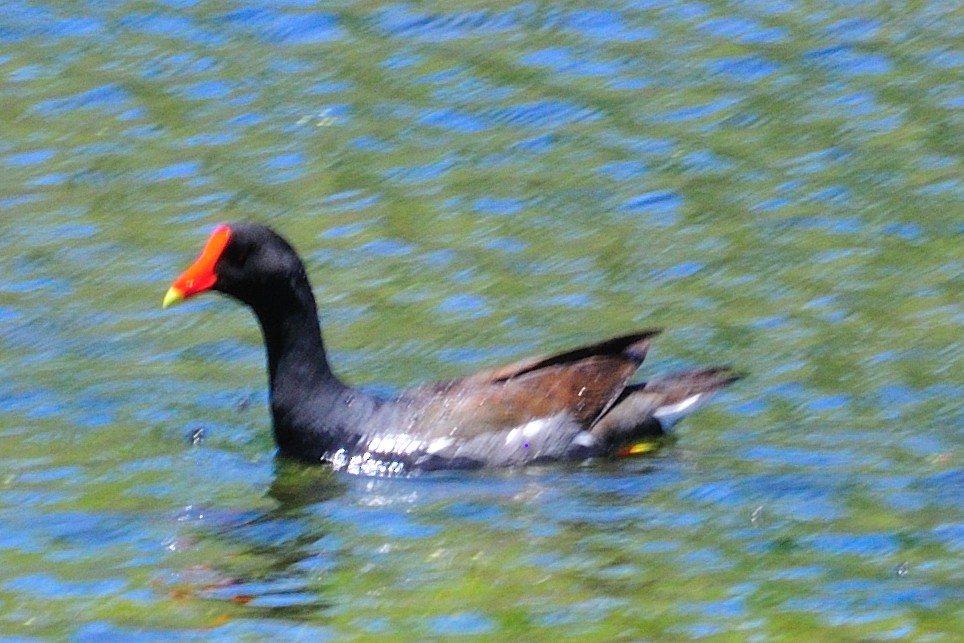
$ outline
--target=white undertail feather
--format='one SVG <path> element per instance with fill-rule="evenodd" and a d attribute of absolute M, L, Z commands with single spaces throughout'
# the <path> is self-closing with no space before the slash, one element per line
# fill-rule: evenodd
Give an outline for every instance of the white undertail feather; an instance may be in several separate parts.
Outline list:
<path fill-rule="evenodd" d="M 659 420 L 661 425 L 664 430 L 668 430 L 684 417 L 701 407 L 710 396 L 708 393 L 703 392 L 689 396 L 678 402 L 658 407 L 652 415 Z"/>

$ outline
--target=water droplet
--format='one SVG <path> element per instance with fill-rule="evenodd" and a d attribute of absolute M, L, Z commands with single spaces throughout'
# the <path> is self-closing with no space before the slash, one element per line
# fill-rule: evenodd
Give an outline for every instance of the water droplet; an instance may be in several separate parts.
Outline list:
<path fill-rule="evenodd" d="M 202 442 L 205 436 L 205 431 L 203 427 L 195 427 L 189 432 L 188 439 L 191 444 L 196 446 Z"/>

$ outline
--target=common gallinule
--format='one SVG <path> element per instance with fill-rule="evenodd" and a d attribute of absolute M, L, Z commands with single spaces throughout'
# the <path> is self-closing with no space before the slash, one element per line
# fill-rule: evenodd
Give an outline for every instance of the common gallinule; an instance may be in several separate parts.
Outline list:
<path fill-rule="evenodd" d="M 729 368 L 691 370 L 632 385 L 629 381 L 643 361 L 651 338 L 661 331 L 653 328 L 549 356 L 529 359 L 449 381 L 408 390 L 392 398 L 379 398 L 344 384 L 332 372 L 327 361 L 314 298 L 303 263 L 291 245 L 271 229 L 251 223 L 217 227 L 196 262 L 175 280 L 163 299 L 164 308 L 209 289 L 222 292 L 250 306 L 260 322 L 266 346 L 274 436 L 282 453 L 305 461 L 324 461 L 353 472 L 394 474 L 418 469 L 465 468 L 516 465 L 632 452 L 639 440 L 659 435 L 721 388 L 738 378 Z"/>

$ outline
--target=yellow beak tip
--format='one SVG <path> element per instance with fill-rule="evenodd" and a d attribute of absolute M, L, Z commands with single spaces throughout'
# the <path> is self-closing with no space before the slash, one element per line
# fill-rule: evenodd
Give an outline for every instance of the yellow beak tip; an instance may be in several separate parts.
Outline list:
<path fill-rule="evenodd" d="M 184 293 L 177 288 L 171 287 L 164 296 L 162 303 L 162 308 L 165 309 L 173 305 L 178 303 L 184 299 Z"/>

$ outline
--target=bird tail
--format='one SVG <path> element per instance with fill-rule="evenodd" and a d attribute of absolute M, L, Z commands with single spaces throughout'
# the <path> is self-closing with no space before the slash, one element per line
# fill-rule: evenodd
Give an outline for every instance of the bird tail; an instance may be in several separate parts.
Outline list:
<path fill-rule="evenodd" d="M 606 413 L 598 419 L 591 430 L 592 438 L 617 450 L 634 440 L 657 437 L 667 432 L 681 419 L 704 405 L 714 393 L 742 377 L 728 367 L 715 367 L 674 373 L 627 387 Z"/>
<path fill-rule="evenodd" d="M 642 393 L 652 395 L 656 404 L 651 414 L 659 423 L 664 431 L 668 430 L 681 419 L 704 405 L 715 392 L 743 377 L 728 367 L 714 367 L 670 374 L 642 384 Z"/>

